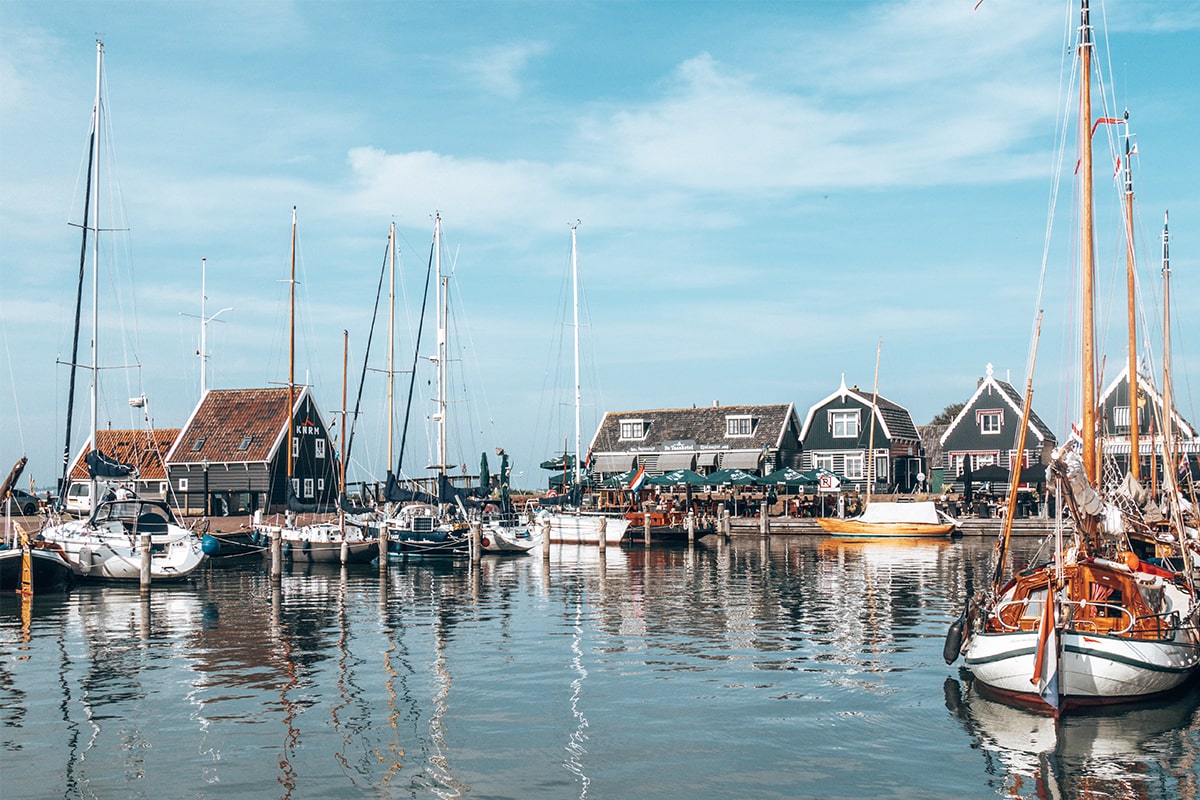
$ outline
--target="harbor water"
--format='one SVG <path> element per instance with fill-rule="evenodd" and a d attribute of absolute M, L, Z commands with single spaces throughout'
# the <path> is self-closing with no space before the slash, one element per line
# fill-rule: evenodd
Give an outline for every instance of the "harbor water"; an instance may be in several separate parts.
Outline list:
<path fill-rule="evenodd" d="M 551 552 L 470 562 L 432 559 L 348 567 L 295 566 L 274 586 L 260 559 L 207 566 L 191 582 L 140 593 L 137 586 L 82 585 L 64 594 L 0 599 L 0 798 L 22 798 L 687 798 L 1200 798 L 1200 712 L 1195 688 L 1168 701 L 1055 721 L 983 698 L 941 653 L 947 627 L 989 573 L 992 541 L 852 542 L 817 536 L 776 536 L 697 544 L 610 547 L 602 560 L 594 548 L 552 547 Z M 1031 558 L 1033 542 L 1020 541 L 1014 559 Z"/>

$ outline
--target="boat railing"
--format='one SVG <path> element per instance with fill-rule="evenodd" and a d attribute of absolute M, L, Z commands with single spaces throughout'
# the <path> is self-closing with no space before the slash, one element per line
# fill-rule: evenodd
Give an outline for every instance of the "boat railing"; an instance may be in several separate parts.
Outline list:
<path fill-rule="evenodd" d="M 1160 638 L 1169 638 L 1170 631 L 1165 636 L 1162 632 L 1161 618 L 1169 615 L 1152 615 L 1137 617 L 1124 605 L 1089 601 L 1060 601 L 1060 605 L 1066 608 L 1065 629 L 1073 632 L 1102 634 L 1122 636 L 1130 634 L 1140 622 L 1147 620 L 1157 620 L 1157 630 Z M 997 605 L 990 613 L 1002 630 L 1009 632 L 1029 631 L 1038 630 L 1042 616 L 1042 601 L 1031 602 L 1027 599 L 1013 599 Z M 1015 621 L 1010 621 L 1004 617 L 1012 618 L 1013 614 L 1005 614 L 1006 610 L 1019 608 Z M 1110 620 L 1109 624 L 1099 625 L 1097 620 Z M 1085 610 L 1089 612 L 1086 617 L 1077 613 Z M 1117 628 L 1121 619 L 1125 620 L 1124 626 Z M 1174 623 L 1178 624 L 1178 613 Z"/>

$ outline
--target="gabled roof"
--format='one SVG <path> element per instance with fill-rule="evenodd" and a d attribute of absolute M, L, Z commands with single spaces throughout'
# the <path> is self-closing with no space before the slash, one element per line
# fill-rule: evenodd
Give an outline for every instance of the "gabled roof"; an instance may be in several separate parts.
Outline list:
<path fill-rule="evenodd" d="M 992 365 L 989 363 L 986 368 L 986 376 L 978 385 L 974 393 L 951 423 L 947 427 L 940 440 L 943 447 L 948 438 L 963 420 L 968 418 L 974 411 L 981 397 L 986 393 L 995 394 L 1013 411 L 1017 414 L 1018 422 L 1023 411 L 1024 401 L 1022 396 L 1010 383 L 995 378 Z M 1029 429 L 1038 439 L 1040 443 L 1057 441 L 1056 435 L 1040 418 L 1031 407 L 1029 419 Z"/>
<path fill-rule="evenodd" d="M 251 463 L 270 462 L 288 432 L 288 388 L 281 387 L 257 389 L 214 389 L 207 392 L 190 417 L 167 457 L 168 463 Z M 308 393 L 307 387 L 297 387 L 294 407 L 300 409 Z"/>
<path fill-rule="evenodd" d="M 596 452 L 621 451 L 633 449 L 644 451 L 679 449 L 682 442 L 691 442 L 696 450 L 740 450 L 781 447 L 789 424 L 795 417 L 793 404 L 768 405 L 718 405 L 693 408 L 616 411 L 606 413 L 591 444 L 591 449 Z M 640 420 L 648 424 L 646 437 L 632 447 L 630 442 L 620 440 L 620 424 L 622 420 Z M 750 436 L 726 437 L 726 419 L 731 416 L 750 416 L 755 422 Z"/>
<path fill-rule="evenodd" d="M 146 481 L 167 480 L 164 458 L 179 434 L 180 428 L 146 430 L 119 430 L 105 429 L 97 431 L 100 452 L 122 463 L 131 465 L 137 470 L 136 479 Z M 86 481 L 89 477 L 89 471 L 84 459 L 91 450 L 90 436 L 72 462 L 69 479 Z"/>
<path fill-rule="evenodd" d="M 1155 407 L 1161 411 L 1163 407 L 1163 399 L 1154 384 L 1153 380 L 1142 374 L 1139 368 L 1138 375 L 1138 389 L 1150 396 Z M 1128 363 L 1126 363 L 1118 374 L 1101 393 L 1097 405 L 1103 407 L 1117 388 L 1128 383 Z M 1183 438 L 1195 438 L 1195 432 L 1191 425 L 1176 410 L 1172 419 L 1174 424 L 1181 428 L 1176 432 Z"/>
<path fill-rule="evenodd" d="M 887 438 L 892 441 L 903 439 L 916 441 L 920 438 L 910 413 L 907 409 L 877 394 L 860 391 L 857 386 L 847 389 L 843 375 L 839 389 L 810 407 L 802 428 L 800 436 L 802 440 L 806 440 L 811 425 L 818 411 L 833 401 L 842 398 L 852 398 L 868 409 L 875 405 L 877 412 L 877 416 Z"/>

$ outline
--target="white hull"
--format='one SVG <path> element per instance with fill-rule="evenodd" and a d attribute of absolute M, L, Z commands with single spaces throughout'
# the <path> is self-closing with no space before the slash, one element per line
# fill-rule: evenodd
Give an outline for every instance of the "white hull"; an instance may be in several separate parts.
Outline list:
<path fill-rule="evenodd" d="M 1180 630 L 1171 641 L 1146 641 L 1114 636 L 1063 632 L 1058 678 L 1060 695 L 1067 700 L 1097 702 L 1122 700 L 1153 696 L 1178 688 L 1194 673 L 1200 661 L 1200 641 L 1195 632 Z M 975 634 L 964 652 L 966 666 L 980 683 L 1003 693 L 1037 698 L 1036 686 L 1032 681 L 1038 633 Z"/>
<path fill-rule="evenodd" d="M 541 511 L 537 516 L 537 521 L 544 524 L 549 522 L 549 541 L 553 543 L 599 545 L 600 520 L 606 520 L 606 530 L 605 535 L 606 545 L 619 545 L 625 536 L 629 525 L 629 520 L 625 518 L 595 514 Z"/>
<path fill-rule="evenodd" d="M 90 525 L 88 521 L 81 520 L 50 527 L 41 531 L 44 541 L 61 549 L 61 553 L 76 575 L 89 579 L 137 581 L 141 576 L 142 551 L 139 539 L 126 534 L 115 533 L 108 528 Z M 172 525 L 165 534 L 151 535 L 150 577 L 152 582 L 187 579 L 207 558 L 202 551 L 200 539 L 188 530 Z"/>
<path fill-rule="evenodd" d="M 542 543 L 543 537 L 540 525 L 519 525 L 515 526 L 484 522 L 481 532 L 481 546 L 484 553 L 521 553 L 530 551 Z"/>
<path fill-rule="evenodd" d="M 280 535 L 283 559 L 295 562 L 324 563 L 363 563 L 372 561 L 378 554 L 378 540 L 365 536 L 362 529 L 354 526 L 346 526 L 344 533 L 338 523 L 316 523 L 310 525 L 295 527 L 260 525 L 254 526 L 260 541 L 264 539 L 269 543 L 273 536 Z M 270 546 L 263 549 L 264 558 L 271 558 Z"/>

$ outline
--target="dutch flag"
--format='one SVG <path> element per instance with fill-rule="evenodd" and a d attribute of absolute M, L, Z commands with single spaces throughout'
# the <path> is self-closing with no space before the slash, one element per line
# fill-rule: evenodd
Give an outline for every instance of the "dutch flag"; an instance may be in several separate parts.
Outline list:
<path fill-rule="evenodd" d="M 1059 649 L 1054 610 L 1054 601 L 1052 588 L 1048 588 L 1046 597 L 1043 604 L 1043 613 L 1040 622 L 1037 649 L 1035 654 L 1034 673 L 1031 682 L 1036 684 L 1038 693 L 1048 705 L 1057 710 L 1060 704 L 1058 673 Z"/>
<path fill-rule="evenodd" d="M 631 481 L 629 487 L 632 492 L 636 492 L 640 490 L 645 482 L 646 479 L 644 463 L 639 469 Z"/>

